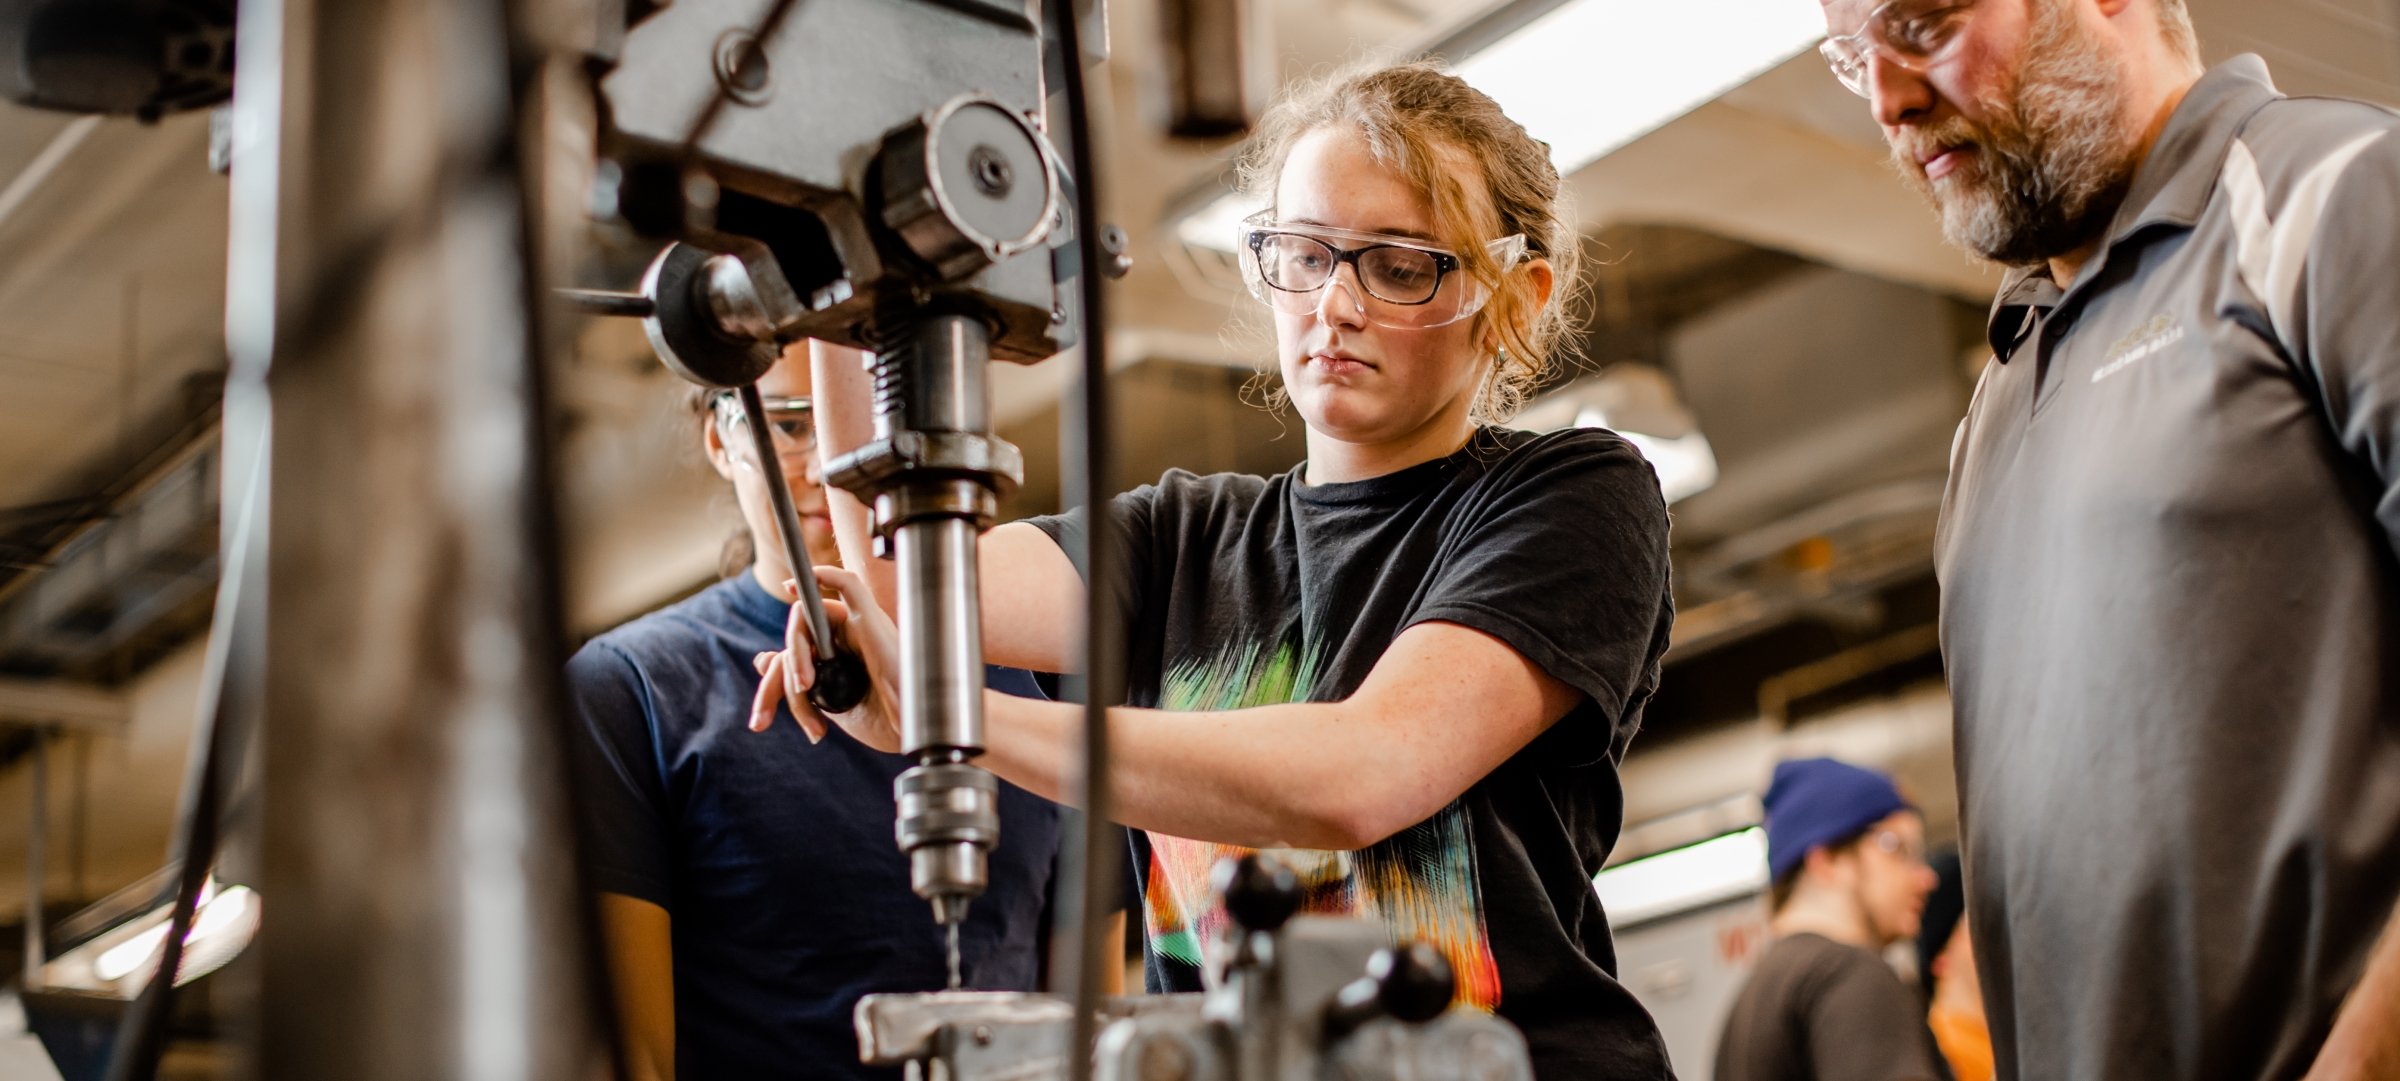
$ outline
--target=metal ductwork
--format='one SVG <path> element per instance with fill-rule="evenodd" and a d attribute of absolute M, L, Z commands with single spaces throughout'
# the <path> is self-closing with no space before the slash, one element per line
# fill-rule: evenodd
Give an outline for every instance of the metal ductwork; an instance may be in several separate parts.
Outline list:
<path fill-rule="evenodd" d="M 104 514 L 52 550 L 37 569 L 0 588 L 0 675 L 116 683 L 201 631 L 218 571 L 218 531 L 221 453 L 213 424 L 120 498 Z"/>

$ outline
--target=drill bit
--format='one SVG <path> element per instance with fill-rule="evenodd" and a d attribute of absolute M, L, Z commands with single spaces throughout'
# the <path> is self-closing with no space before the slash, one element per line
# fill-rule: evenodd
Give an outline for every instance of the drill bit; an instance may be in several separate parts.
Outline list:
<path fill-rule="evenodd" d="M 955 920 L 946 921 L 948 990 L 955 991 L 960 990 L 963 984 L 960 942 L 960 922 Z"/>

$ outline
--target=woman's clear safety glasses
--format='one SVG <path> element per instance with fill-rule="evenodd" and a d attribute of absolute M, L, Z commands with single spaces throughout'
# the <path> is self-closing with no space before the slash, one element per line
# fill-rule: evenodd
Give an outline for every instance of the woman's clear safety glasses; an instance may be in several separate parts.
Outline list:
<path fill-rule="evenodd" d="M 1395 329 L 1428 329 L 1448 325 L 1478 313 L 1489 299 L 1489 288 L 1465 270 L 1463 257 L 1410 236 L 1353 231 L 1306 223 L 1279 222 L 1266 210 L 1243 220 L 1237 240 L 1246 283 L 1256 298 L 1287 314 L 1303 314 L 1318 310 L 1346 264 L 1355 276 L 1337 287 L 1356 313 L 1370 323 Z M 1517 234 L 1487 243 L 1485 251 L 1502 270 L 1513 269 L 1527 258 L 1525 236 Z"/>
<path fill-rule="evenodd" d="M 764 412 L 773 440 L 780 452 L 807 453 L 814 449 L 815 441 L 811 398 L 803 396 L 787 397 L 763 396 Z M 729 444 L 747 448 L 751 442 L 736 435 L 747 431 L 747 421 L 735 390 L 723 390 L 712 396 L 710 404 Z"/>

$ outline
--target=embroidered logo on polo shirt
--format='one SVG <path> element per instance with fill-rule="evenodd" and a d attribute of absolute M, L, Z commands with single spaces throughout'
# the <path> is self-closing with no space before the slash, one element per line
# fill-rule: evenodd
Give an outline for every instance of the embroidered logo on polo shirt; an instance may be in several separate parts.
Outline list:
<path fill-rule="evenodd" d="M 2159 315 L 2132 331 L 2111 346 L 2101 367 L 2094 371 L 2090 381 L 2095 384 L 2181 341 L 2185 335 L 2185 327 L 2164 315 Z"/>

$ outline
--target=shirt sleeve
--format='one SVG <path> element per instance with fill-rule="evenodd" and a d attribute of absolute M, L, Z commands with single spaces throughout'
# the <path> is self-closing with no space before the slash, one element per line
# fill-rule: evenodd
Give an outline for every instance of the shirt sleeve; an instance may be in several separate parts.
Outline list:
<path fill-rule="evenodd" d="M 1480 498 L 1459 509 L 1466 520 L 1451 534 L 1426 595 L 1411 622 L 1442 621 L 1468 626 L 1498 638 L 1554 678 L 1582 692 L 1588 699 L 1543 735 L 1544 749 L 1575 765 L 1622 753 L 1657 682 L 1673 612 L 1669 589 L 1668 522 L 1665 504 L 1653 469 L 1627 441 L 1603 430 L 1581 430 L 1548 435 L 1510 455 Z"/>
<path fill-rule="evenodd" d="M 1110 520 L 1116 531 L 1118 568 L 1110 593 L 1127 621 L 1140 619 L 1144 583 L 1149 582 L 1154 560 L 1152 541 L 1161 506 L 1160 485 L 1145 485 L 1112 498 Z M 1084 508 L 1075 508 L 1059 514 L 1036 517 L 1026 520 L 1049 536 L 1072 560 L 1079 574 L 1090 581 L 1085 551 L 1087 518 Z"/>
<path fill-rule="evenodd" d="M 2385 128 L 2340 169 L 2319 215 L 2296 300 L 2302 308 L 2293 323 L 2302 340 L 2288 343 L 2302 367 L 2314 378 L 2335 439 L 2368 472 L 2375 517 L 2391 551 L 2400 552 L 2400 319 L 2392 315 L 2400 305 L 2400 275 L 2393 272 L 2400 248 L 2386 224 L 2400 219 L 2400 132 Z M 2284 217 L 2315 210 L 2308 180 L 2302 180 Z"/>
<path fill-rule="evenodd" d="M 1935 1067 L 1930 1033 L 1923 1018 L 1923 1009 L 1913 993 L 1882 963 L 1862 953 L 1844 960 L 1817 994 L 1805 1001 L 1806 1040 L 1813 1076 L 1821 1081 L 1931 1081 L 1948 1076 Z"/>
<path fill-rule="evenodd" d="M 572 714 L 569 743 L 577 818 L 583 836 L 593 888 L 670 907 L 670 849 L 665 793 L 655 744 L 648 689 L 637 666 L 624 653 L 602 642 L 593 642 L 577 652 L 567 666 L 567 688 Z"/>

